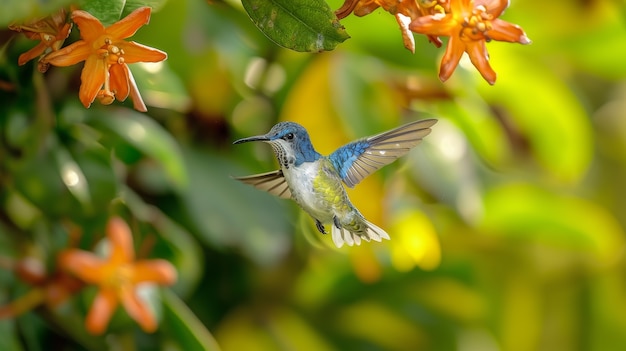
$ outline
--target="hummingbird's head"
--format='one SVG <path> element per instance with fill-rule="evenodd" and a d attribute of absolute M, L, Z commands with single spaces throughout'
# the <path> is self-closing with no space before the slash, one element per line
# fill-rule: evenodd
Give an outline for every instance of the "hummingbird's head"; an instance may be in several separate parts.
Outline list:
<path fill-rule="evenodd" d="M 238 144 L 246 142 L 257 141 L 261 141 L 269 143 L 272 147 L 280 164 L 287 168 L 292 164 L 299 165 L 304 162 L 313 162 L 319 158 L 320 154 L 315 151 L 311 143 L 308 133 L 305 128 L 298 124 L 293 122 L 280 122 L 272 127 L 268 134 L 239 139 L 233 143 Z"/>

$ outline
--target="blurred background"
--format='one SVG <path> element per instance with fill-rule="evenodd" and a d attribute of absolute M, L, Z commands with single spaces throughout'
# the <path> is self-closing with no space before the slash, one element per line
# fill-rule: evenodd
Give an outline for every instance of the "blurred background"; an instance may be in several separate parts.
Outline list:
<path fill-rule="evenodd" d="M 34 270 L 45 277 L 54 271 L 56 254 L 72 243 L 89 251 L 103 236 L 104 224 L 111 215 L 123 215 L 131 226 L 139 256 L 167 258 L 179 271 L 178 283 L 151 296 L 161 323 L 157 334 L 145 334 L 120 309 L 104 337 L 89 336 L 81 325 L 95 290 L 85 288 L 56 310 L 40 306 L 0 321 L 0 350 L 88 349 L 235 350 L 621 350 L 626 344 L 626 271 L 624 240 L 626 217 L 626 5 L 620 0 L 514 0 L 501 19 L 520 25 L 533 42 L 526 46 L 491 41 L 487 46 L 498 79 L 494 86 L 488 85 L 465 59 L 445 84 L 436 77 L 443 52 L 417 35 L 415 55 L 404 48 L 395 18 L 380 9 L 365 17 L 350 16 L 340 21 L 351 37 L 332 51 L 314 54 L 281 49 L 256 28 L 238 1 L 158 0 L 150 22 L 131 39 L 169 53 L 164 63 L 130 65 L 149 112 L 135 112 L 130 101 L 85 109 L 78 99 L 81 65 L 37 72 L 36 61 L 18 67 L 16 58 L 35 44 L 5 27 L 12 21 L 55 10 L 68 2 L 8 1 L 0 21 L 0 127 L 0 305 L 10 303 L 34 288 L 20 271 Z M 410 121 L 438 117 L 432 133 L 415 150 L 348 191 L 353 203 L 367 218 L 388 231 L 393 240 L 338 249 L 293 202 L 276 198 L 230 178 L 277 169 L 272 149 L 266 144 L 231 145 L 235 139 L 267 132 L 277 121 L 295 121 L 306 127 L 317 150 L 326 155 L 350 140 L 378 133 Z M 80 187 L 71 187 L 63 176 L 68 168 L 80 175 Z M 327 1 L 333 10 L 343 5 L 341 0 Z M 78 40 L 76 27 L 67 42 Z"/>

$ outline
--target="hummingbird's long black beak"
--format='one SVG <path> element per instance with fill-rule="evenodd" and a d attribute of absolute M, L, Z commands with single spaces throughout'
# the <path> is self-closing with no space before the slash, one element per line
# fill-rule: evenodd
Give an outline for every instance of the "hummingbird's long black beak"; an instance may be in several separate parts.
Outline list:
<path fill-rule="evenodd" d="M 234 141 L 233 144 L 239 144 L 247 142 L 258 141 L 267 141 L 270 139 L 265 135 L 261 135 L 257 136 L 254 136 L 246 138 L 244 138 Z"/>

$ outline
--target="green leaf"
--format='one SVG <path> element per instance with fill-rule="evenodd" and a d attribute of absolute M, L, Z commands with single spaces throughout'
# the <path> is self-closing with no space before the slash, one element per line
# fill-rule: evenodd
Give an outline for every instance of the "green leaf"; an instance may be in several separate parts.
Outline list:
<path fill-rule="evenodd" d="M 114 23 L 120 20 L 125 4 L 126 0 L 83 0 L 80 4 L 80 8 L 85 11 L 89 13 L 101 21 L 104 26 L 109 26 Z"/>
<path fill-rule="evenodd" d="M 152 8 L 153 13 L 161 9 L 165 4 L 168 0 L 126 0 L 123 11 L 123 16 L 125 17 L 130 13 L 138 8 L 147 6 Z"/>
<path fill-rule="evenodd" d="M 164 330 L 180 345 L 179 349 L 189 351 L 219 351 L 220 348 L 213 336 L 204 326 L 184 302 L 180 300 L 178 296 L 168 289 L 164 289 L 162 294 L 163 302 L 163 316 Z"/>
<path fill-rule="evenodd" d="M 149 6 L 155 11 L 161 8 L 165 4 L 166 0 L 81 0 L 81 9 L 88 12 L 100 20 L 105 26 L 109 26 L 114 23 L 125 17 L 133 11 L 141 7 Z"/>
<path fill-rule="evenodd" d="M 242 4 L 255 25 L 269 38 L 278 45 L 297 51 L 306 52 L 320 52 L 334 49 L 338 44 L 346 40 L 349 36 L 327 3 L 322 0 L 242 0 Z"/>
<path fill-rule="evenodd" d="M 130 145 L 138 150 L 143 154 L 155 160 L 161 166 L 164 173 L 175 189 L 179 191 L 187 186 L 187 174 L 178 145 L 171 135 L 160 125 L 149 117 L 131 110 L 121 108 L 119 109 L 112 108 L 106 110 L 106 113 L 95 113 L 88 123 L 105 130 L 121 139 L 123 143 L 118 143 L 114 146 L 122 149 Z"/>

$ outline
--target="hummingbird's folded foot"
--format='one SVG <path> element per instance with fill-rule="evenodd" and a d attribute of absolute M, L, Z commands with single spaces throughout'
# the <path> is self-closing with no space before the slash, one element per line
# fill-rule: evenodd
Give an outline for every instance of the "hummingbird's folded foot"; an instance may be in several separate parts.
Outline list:
<path fill-rule="evenodd" d="M 337 216 L 334 216 L 333 219 L 334 226 L 339 229 L 343 228 L 342 227 Z"/>
<path fill-rule="evenodd" d="M 323 234 L 327 234 L 326 230 L 325 230 L 324 226 L 319 220 L 315 219 L 315 223 L 317 228 L 319 232 Z"/>

